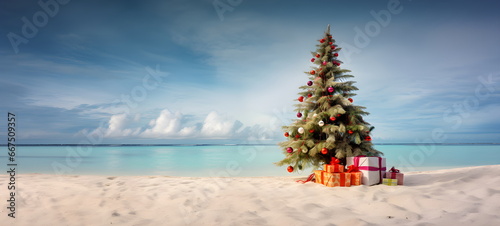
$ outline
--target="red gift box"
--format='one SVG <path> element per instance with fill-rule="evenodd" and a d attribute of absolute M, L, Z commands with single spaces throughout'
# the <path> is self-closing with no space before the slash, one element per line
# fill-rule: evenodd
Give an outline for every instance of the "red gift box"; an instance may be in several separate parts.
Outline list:
<path fill-rule="evenodd" d="M 328 187 L 350 187 L 351 185 L 351 174 L 349 173 L 331 173 L 325 172 L 323 173 L 324 181 L 324 185 Z"/>
<path fill-rule="evenodd" d="M 325 172 L 334 173 L 339 173 L 344 172 L 344 166 L 342 165 L 338 165 L 340 164 L 335 165 L 325 164 L 324 166 L 324 170 Z"/>
<path fill-rule="evenodd" d="M 324 176 L 323 175 L 324 171 L 320 170 L 316 170 L 314 171 L 315 177 L 315 182 L 320 184 L 324 184 L 323 183 L 324 179 L 323 181 Z"/>
<path fill-rule="evenodd" d="M 362 172 L 360 172 L 358 167 L 354 165 L 349 165 L 348 168 L 347 173 L 350 173 L 351 175 L 351 186 L 356 186 L 361 185 L 362 181 Z"/>
<path fill-rule="evenodd" d="M 344 172 L 344 166 L 339 164 L 340 162 L 337 158 L 333 157 L 330 163 L 331 164 L 325 164 L 324 167 L 324 171 L 326 172 L 333 173 L 337 173 Z"/>
<path fill-rule="evenodd" d="M 386 173 L 385 178 L 392 179 L 397 179 L 397 185 L 403 185 L 404 183 L 404 174 L 399 172 L 399 170 L 393 167 Z"/>

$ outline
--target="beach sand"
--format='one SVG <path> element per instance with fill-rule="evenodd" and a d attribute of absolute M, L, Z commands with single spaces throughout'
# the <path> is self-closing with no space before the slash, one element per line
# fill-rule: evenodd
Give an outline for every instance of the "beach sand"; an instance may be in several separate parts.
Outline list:
<path fill-rule="evenodd" d="M 4 174 L 0 176 L 0 197 L 2 201 L 0 212 L 0 225 L 259 225 L 347 225 L 351 226 L 364 225 L 500 225 L 500 165 L 493 165 L 455 169 L 405 173 L 405 186 L 389 186 L 381 185 L 371 186 L 337 187 L 333 188 L 313 183 L 300 184 L 295 182 L 298 177 L 214 178 L 198 178 L 155 176 L 60 176 L 40 174 L 22 174 L 16 176 L 16 219 L 8 217 L 7 201 L 9 193 L 7 189 L 8 176 Z"/>

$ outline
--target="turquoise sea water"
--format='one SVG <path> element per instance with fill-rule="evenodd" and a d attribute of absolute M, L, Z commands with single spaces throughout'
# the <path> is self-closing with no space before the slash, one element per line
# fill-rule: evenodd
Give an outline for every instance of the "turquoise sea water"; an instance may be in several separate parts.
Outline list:
<path fill-rule="evenodd" d="M 300 173 L 287 173 L 286 167 L 278 167 L 272 164 L 284 158 L 277 145 L 240 146 L 236 145 L 221 145 L 219 146 L 86 146 L 82 147 L 74 146 L 18 146 L 16 160 L 18 173 L 34 173 L 80 175 L 157 175 L 202 177 L 209 176 L 250 176 L 254 177 L 263 176 L 304 176 L 310 173 L 310 169 Z M 395 166 L 404 172 L 454 168 L 469 166 L 500 164 L 500 145 L 376 145 L 377 149 L 384 152 L 384 156 L 387 160 L 387 167 Z M 4 173 L 7 169 L 7 147 L 4 146 L 0 158 L 0 167 L 4 167 Z"/>

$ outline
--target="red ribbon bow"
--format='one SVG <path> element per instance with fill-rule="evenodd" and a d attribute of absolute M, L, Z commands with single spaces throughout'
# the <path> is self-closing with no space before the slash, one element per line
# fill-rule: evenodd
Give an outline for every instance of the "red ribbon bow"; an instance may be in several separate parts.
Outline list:
<path fill-rule="evenodd" d="M 334 157 L 331 157 L 331 160 L 330 165 L 336 165 L 340 163 L 340 160 Z"/>
<path fill-rule="evenodd" d="M 399 170 L 394 167 L 392 167 L 389 171 L 389 172 L 394 173 L 398 173 L 401 171 Z"/>
<path fill-rule="evenodd" d="M 354 165 L 351 165 L 346 168 L 348 168 L 347 173 L 355 172 L 359 172 L 359 168 L 358 167 Z"/>
<path fill-rule="evenodd" d="M 311 174 L 310 174 L 308 178 L 304 181 L 305 180 L 298 180 L 295 182 L 303 184 L 307 182 L 312 181 L 315 176 L 315 174 L 313 173 Z"/>

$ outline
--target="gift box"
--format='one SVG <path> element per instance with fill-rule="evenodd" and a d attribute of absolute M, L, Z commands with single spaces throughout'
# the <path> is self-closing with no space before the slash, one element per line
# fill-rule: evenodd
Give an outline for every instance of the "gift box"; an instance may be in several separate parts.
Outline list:
<path fill-rule="evenodd" d="M 358 186 L 362 184 L 362 174 L 363 176 L 362 172 L 358 171 L 358 172 L 349 173 L 351 174 L 351 185 L 354 186 Z"/>
<path fill-rule="evenodd" d="M 356 156 L 358 157 L 347 157 L 346 162 L 347 165 L 353 165 L 357 167 L 362 173 L 362 179 L 361 183 L 364 185 L 372 185 L 381 183 L 384 177 L 386 169 L 386 163 L 385 158 L 377 157 Z"/>
<path fill-rule="evenodd" d="M 353 165 L 349 165 L 348 168 L 347 173 L 350 173 L 351 175 L 351 186 L 357 186 L 362 184 L 362 172 L 359 171 L 358 167 L 357 167 Z"/>
<path fill-rule="evenodd" d="M 323 181 L 324 181 L 324 177 L 323 175 L 324 171 L 322 170 L 314 170 L 315 178 L 315 182 L 320 184 L 324 184 Z"/>
<path fill-rule="evenodd" d="M 387 172 L 386 173 L 385 178 L 392 179 L 397 179 L 397 185 L 403 185 L 404 183 L 404 174 L 399 172 L 399 170 L 393 167 Z"/>
<path fill-rule="evenodd" d="M 383 179 L 383 183 L 384 185 L 393 186 L 397 186 L 398 184 L 398 179 L 394 179 L 385 178 Z"/>
<path fill-rule="evenodd" d="M 351 174 L 349 173 L 331 173 L 325 172 L 323 173 L 324 185 L 330 187 L 350 187 L 351 185 Z"/>
<path fill-rule="evenodd" d="M 325 164 L 324 167 L 324 171 L 326 172 L 333 173 L 337 173 L 344 172 L 344 165 L 336 164 L 335 165 Z"/>
<path fill-rule="evenodd" d="M 333 173 L 337 173 L 344 172 L 344 165 L 341 165 L 339 164 L 340 162 L 337 158 L 333 157 L 332 156 L 330 164 L 325 164 L 324 167 L 324 171 L 326 172 Z"/>

